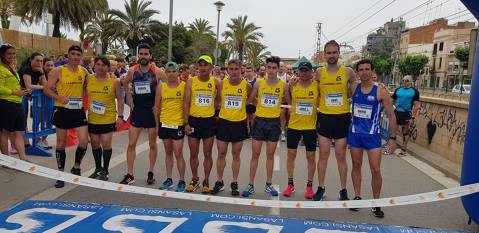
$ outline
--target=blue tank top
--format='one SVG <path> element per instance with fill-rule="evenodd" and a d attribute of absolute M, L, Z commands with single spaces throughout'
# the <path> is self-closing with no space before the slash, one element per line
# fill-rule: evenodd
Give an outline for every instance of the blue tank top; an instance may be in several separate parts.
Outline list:
<path fill-rule="evenodd" d="M 156 76 L 151 69 L 144 73 L 140 69 L 133 73 L 132 84 L 133 102 L 135 108 L 153 108 L 155 103 L 156 90 L 157 84 Z"/>
<path fill-rule="evenodd" d="M 352 133 L 369 134 L 380 134 L 380 114 L 381 104 L 377 98 L 378 85 L 374 84 L 372 89 L 369 93 L 365 94 L 361 92 L 361 85 L 359 84 L 356 88 L 352 98 L 352 121 L 350 129 Z"/>

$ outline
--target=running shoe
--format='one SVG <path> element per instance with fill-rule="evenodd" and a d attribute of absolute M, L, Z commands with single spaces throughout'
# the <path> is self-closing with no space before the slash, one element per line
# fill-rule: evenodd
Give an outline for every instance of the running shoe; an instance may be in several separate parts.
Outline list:
<path fill-rule="evenodd" d="M 154 184 L 156 180 L 154 178 L 154 173 L 150 171 L 149 173 L 148 171 L 147 178 L 147 183 L 148 185 L 152 185 Z"/>
<path fill-rule="evenodd" d="M 348 196 L 347 191 L 346 189 L 343 189 L 339 191 L 339 199 L 340 201 L 344 201 L 349 200 Z"/>
<path fill-rule="evenodd" d="M 318 187 L 318 188 L 315 194 L 314 194 L 312 199 L 315 201 L 319 201 L 323 200 L 325 192 L 325 188 L 321 187 Z"/>
<path fill-rule="evenodd" d="M 380 207 L 373 207 L 371 210 L 374 216 L 378 218 L 384 218 L 384 213 L 381 209 Z"/>
<path fill-rule="evenodd" d="M 96 179 L 99 177 L 102 170 L 103 169 L 99 169 L 97 168 L 89 177 L 89 178 Z"/>
<path fill-rule="evenodd" d="M 9 153 L 13 155 L 14 154 L 18 154 L 18 152 L 15 146 L 16 145 L 11 144 L 11 146 L 9 152 Z"/>
<path fill-rule="evenodd" d="M 57 180 L 54 186 L 56 188 L 63 188 L 65 186 L 65 182 L 60 180 Z"/>
<path fill-rule="evenodd" d="M 189 186 L 187 186 L 185 191 L 188 192 L 194 192 L 198 189 L 200 185 L 199 184 L 199 180 L 193 180 L 187 185 Z"/>
<path fill-rule="evenodd" d="M 216 181 L 214 186 L 213 189 L 212 191 L 211 189 L 211 194 L 214 195 L 215 195 L 224 190 L 224 182 L 222 181 Z"/>
<path fill-rule="evenodd" d="M 288 184 L 286 189 L 283 192 L 283 196 L 288 197 L 289 197 L 295 192 L 295 188 L 294 185 L 290 184 Z"/>
<path fill-rule="evenodd" d="M 362 200 L 362 198 L 358 196 L 356 196 L 356 198 L 355 196 L 353 200 Z M 359 208 L 350 208 L 351 211 L 359 211 Z"/>
<path fill-rule="evenodd" d="M 108 181 L 109 179 L 109 172 L 106 170 L 102 170 L 100 173 L 100 175 L 98 179 L 104 181 Z"/>
<path fill-rule="evenodd" d="M 270 195 L 273 196 L 278 196 L 278 191 L 274 188 L 272 184 L 266 184 L 265 187 L 265 192 L 272 194 Z"/>
<path fill-rule="evenodd" d="M 81 176 L 81 169 L 79 168 L 72 167 L 71 169 L 71 173 L 75 175 Z"/>
<path fill-rule="evenodd" d="M 210 194 L 211 191 L 209 187 L 209 184 L 205 179 L 202 184 L 203 188 L 202 186 L 202 194 Z"/>
<path fill-rule="evenodd" d="M 254 186 L 252 184 L 248 184 L 247 186 L 242 193 L 242 196 L 245 197 L 249 197 L 250 195 L 255 193 Z"/>
<path fill-rule="evenodd" d="M 185 181 L 179 181 L 178 186 L 177 184 L 176 192 L 184 192 L 185 190 L 186 185 Z"/>
<path fill-rule="evenodd" d="M 167 178 L 162 184 L 159 188 L 161 190 L 166 190 L 170 189 L 173 185 L 173 180 L 171 178 Z"/>
<path fill-rule="evenodd" d="M 129 185 L 133 184 L 135 181 L 134 176 L 129 174 L 126 174 L 123 179 L 120 183 L 120 184 Z"/>
<path fill-rule="evenodd" d="M 241 193 L 239 192 L 238 183 L 236 182 L 232 182 L 230 185 L 230 189 L 232 197 L 233 196 L 237 196 Z"/>
<path fill-rule="evenodd" d="M 308 199 L 312 199 L 314 195 L 314 192 L 312 186 L 307 186 L 306 189 L 305 194 L 305 198 Z"/>

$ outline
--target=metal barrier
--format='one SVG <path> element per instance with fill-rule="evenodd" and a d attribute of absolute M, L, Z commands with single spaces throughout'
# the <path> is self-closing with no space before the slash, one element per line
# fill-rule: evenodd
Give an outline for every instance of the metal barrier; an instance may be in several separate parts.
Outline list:
<path fill-rule="evenodd" d="M 389 126 L 390 124 L 389 118 L 386 113 L 387 112 L 382 111 L 381 113 L 380 130 L 381 138 L 387 142 L 389 140 L 390 134 Z"/>
<path fill-rule="evenodd" d="M 29 104 L 27 103 L 31 102 L 33 120 L 32 124 L 31 131 L 28 130 L 28 126 L 25 134 L 25 138 L 32 139 L 32 146 L 26 148 L 26 154 L 31 155 L 50 157 L 52 156 L 52 153 L 37 145 L 40 137 L 49 136 L 47 135 L 55 134 L 55 130 L 52 125 L 52 114 L 54 106 L 54 100 L 48 97 L 43 94 L 42 90 L 33 90 L 31 96 L 31 100 L 29 101 L 26 96 L 23 100 L 23 106 L 24 112 L 28 112 Z"/>

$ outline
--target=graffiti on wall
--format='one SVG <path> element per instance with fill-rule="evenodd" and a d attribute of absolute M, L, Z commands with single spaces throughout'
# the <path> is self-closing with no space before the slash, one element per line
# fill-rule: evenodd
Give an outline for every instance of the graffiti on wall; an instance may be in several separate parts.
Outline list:
<path fill-rule="evenodd" d="M 431 144 L 432 140 L 438 129 L 445 129 L 447 132 L 449 145 L 454 142 L 460 144 L 464 144 L 466 128 L 466 124 L 465 120 L 457 118 L 457 109 L 452 107 L 434 104 L 426 103 L 422 102 L 418 114 L 418 116 L 426 120 L 427 121 L 426 130 L 427 135 L 428 139 L 428 143 Z M 411 128 L 411 132 L 417 131 L 415 123 Z M 417 139 L 412 137 L 413 141 Z"/>

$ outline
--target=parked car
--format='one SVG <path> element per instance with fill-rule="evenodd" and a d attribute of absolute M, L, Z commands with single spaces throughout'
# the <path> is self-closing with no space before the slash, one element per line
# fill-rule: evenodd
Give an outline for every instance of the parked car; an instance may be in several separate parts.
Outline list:
<path fill-rule="evenodd" d="M 467 84 L 463 84 L 462 87 L 462 93 L 465 94 L 470 94 L 471 86 L 472 85 Z M 462 85 L 458 84 L 454 86 L 452 90 L 453 93 L 461 93 L 461 86 Z"/>

